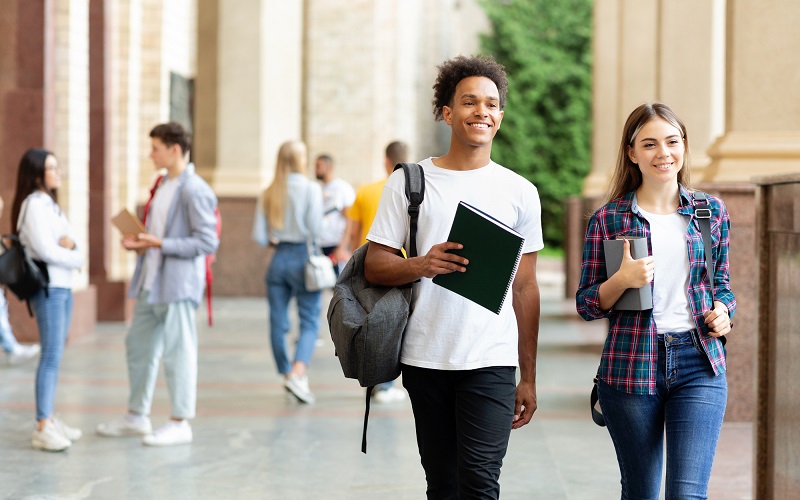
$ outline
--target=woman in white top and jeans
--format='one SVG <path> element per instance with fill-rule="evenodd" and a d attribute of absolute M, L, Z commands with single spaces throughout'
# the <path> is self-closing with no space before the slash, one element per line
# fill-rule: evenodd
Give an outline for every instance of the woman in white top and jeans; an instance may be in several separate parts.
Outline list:
<path fill-rule="evenodd" d="M 306 290 L 304 280 L 304 264 L 308 257 L 308 246 L 318 238 L 322 219 L 322 194 L 320 186 L 306 177 L 307 154 L 305 145 L 298 141 L 290 141 L 280 145 L 273 182 L 263 193 L 257 206 L 252 236 L 254 240 L 262 246 L 275 245 L 275 253 L 268 268 L 266 277 L 271 343 L 278 372 L 284 376 L 284 387 L 302 403 L 313 403 L 315 399 L 309 387 L 306 371 L 315 347 L 321 310 L 321 293 Z M 285 337 L 289 329 L 288 305 L 292 297 L 296 297 L 300 324 L 300 332 L 295 351 L 294 359 L 290 361 Z"/>
<path fill-rule="evenodd" d="M 53 411 L 60 362 L 65 346 L 73 305 L 71 292 L 73 271 L 83 266 L 83 253 L 77 250 L 68 221 L 56 201 L 56 193 L 61 184 L 61 179 L 57 160 L 53 154 L 43 149 L 32 148 L 25 153 L 20 161 L 15 195 L 12 210 L 14 230 L 32 258 L 42 261 L 47 265 L 50 281 L 49 289 L 41 291 L 30 300 L 38 327 L 41 346 L 41 355 L 36 377 L 36 414 L 37 424 L 32 436 L 33 448 L 51 451 L 65 450 L 82 435 L 80 430 L 69 427 L 54 416 Z"/>

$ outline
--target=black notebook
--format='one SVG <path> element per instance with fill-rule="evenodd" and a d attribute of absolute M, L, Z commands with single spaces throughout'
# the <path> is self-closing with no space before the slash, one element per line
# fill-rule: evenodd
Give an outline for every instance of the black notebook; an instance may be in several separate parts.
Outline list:
<path fill-rule="evenodd" d="M 514 278 L 522 254 L 524 239 L 519 233 L 489 215 L 462 201 L 458 205 L 452 227 L 447 241 L 463 244 L 463 249 L 451 252 L 467 258 L 469 262 L 464 273 L 458 272 L 437 275 L 433 279 L 434 283 L 454 292 L 482 306 L 498 315 Z"/>
<path fill-rule="evenodd" d="M 619 310 L 647 310 L 653 308 L 651 285 L 649 283 L 642 287 L 637 289 L 630 288 L 625 290 L 622 295 L 614 305 L 614 309 Z M 622 263 L 623 247 L 623 236 L 618 239 L 604 240 L 603 242 L 607 275 L 609 277 L 618 271 Z M 640 259 L 648 256 L 647 240 L 643 237 L 625 237 L 630 243 L 631 257 L 634 259 Z"/>

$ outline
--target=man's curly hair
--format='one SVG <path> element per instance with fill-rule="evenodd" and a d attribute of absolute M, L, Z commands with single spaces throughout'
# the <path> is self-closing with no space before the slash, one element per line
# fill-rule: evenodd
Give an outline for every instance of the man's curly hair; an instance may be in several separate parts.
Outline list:
<path fill-rule="evenodd" d="M 504 108 L 506 101 L 508 82 L 504 67 L 489 56 L 479 55 L 471 57 L 460 56 L 450 59 L 438 66 L 439 72 L 434 86 L 433 113 L 437 121 L 443 120 L 442 110 L 444 106 L 451 106 L 457 84 L 463 79 L 474 76 L 487 77 L 495 83 L 499 91 L 500 109 Z"/>

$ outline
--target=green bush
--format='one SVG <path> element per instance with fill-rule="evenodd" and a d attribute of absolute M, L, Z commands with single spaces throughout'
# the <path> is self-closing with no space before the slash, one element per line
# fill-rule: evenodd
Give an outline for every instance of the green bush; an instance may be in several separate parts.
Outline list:
<path fill-rule="evenodd" d="M 494 141 L 492 156 L 499 163 L 521 174 L 537 186 L 542 204 L 543 233 L 546 245 L 561 247 L 563 239 L 564 217 L 564 201 L 567 197 L 581 192 L 583 181 L 590 169 L 591 107 L 591 56 L 592 0 L 481 0 L 493 30 L 481 40 L 482 52 L 491 55 L 506 68 L 509 81 L 509 91 L 503 124 Z"/>

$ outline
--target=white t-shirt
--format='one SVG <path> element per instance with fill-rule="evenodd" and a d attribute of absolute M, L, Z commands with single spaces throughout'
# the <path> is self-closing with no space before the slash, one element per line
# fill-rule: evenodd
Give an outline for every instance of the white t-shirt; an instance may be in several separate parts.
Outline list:
<path fill-rule="evenodd" d="M 160 183 L 151 202 L 149 209 L 147 229 L 149 233 L 159 238 L 163 238 L 165 233 L 169 210 L 176 193 L 179 184 L 176 179 L 171 179 L 165 176 Z M 143 290 L 150 291 L 154 283 L 161 260 L 161 249 L 156 247 L 151 247 L 146 250 L 145 259 Z"/>
<path fill-rule="evenodd" d="M 344 209 L 350 207 L 354 203 L 356 194 L 353 188 L 345 181 L 337 178 L 322 186 L 323 200 L 323 211 L 324 215 L 318 244 L 322 247 L 327 247 L 338 246 L 342 239 L 346 228 L 347 219 L 342 212 Z"/>
<path fill-rule="evenodd" d="M 401 362 L 412 366 L 445 370 L 468 370 L 491 366 L 518 366 L 518 328 L 509 293 L 498 315 L 434 283 L 429 278 L 422 278 L 413 288 L 412 303 L 413 309 L 403 341 Z M 493 162 L 481 168 L 467 171 L 455 171 L 436 167 L 429 158 L 420 162 L 425 174 L 424 200 L 420 208 L 417 236 L 418 255 L 425 255 L 433 245 L 447 241 L 458 203 L 464 201 L 489 214 L 516 230 L 525 237 L 523 253 L 535 252 L 543 248 L 541 225 L 541 208 L 537 188 L 523 177 Z M 376 217 L 367 236 L 367 240 L 395 248 L 408 247 L 409 221 L 404 172 L 398 170 L 391 175 L 385 186 Z"/>
<path fill-rule="evenodd" d="M 649 223 L 651 236 L 652 254 L 654 261 L 653 298 L 653 318 L 659 333 L 686 331 L 696 328 L 690 306 L 688 294 L 690 266 L 686 239 L 689 219 L 678 213 L 666 214 L 652 214 L 638 207 L 639 211 Z"/>

